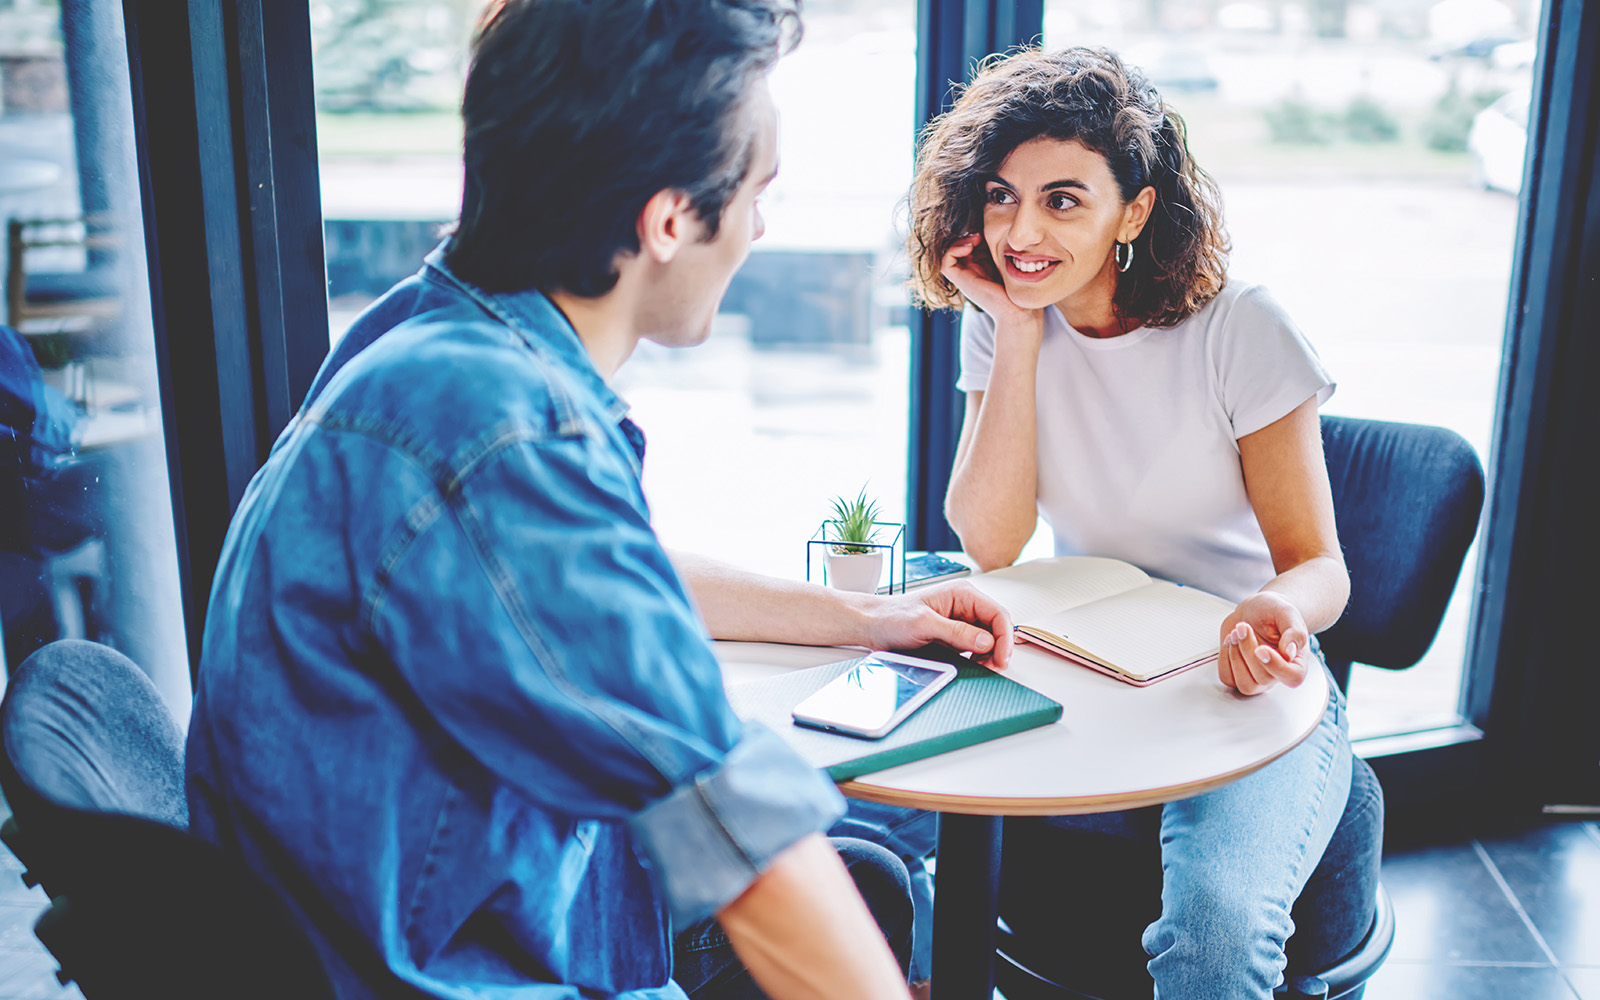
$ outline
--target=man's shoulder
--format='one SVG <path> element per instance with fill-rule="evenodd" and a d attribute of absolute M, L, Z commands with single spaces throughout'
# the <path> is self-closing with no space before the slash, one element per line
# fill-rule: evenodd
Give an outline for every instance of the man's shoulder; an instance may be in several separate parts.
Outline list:
<path fill-rule="evenodd" d="M 518 332 L 480 311 L 453 308 L 422 313 L 403 320 L 352 358 L 304 415 L 307 421 L 322 428 L 368 434 L 405 450 L 426 451 L 435 459 L 454 464 L 454 457 L 483 447 L 486 441 L 511 435 L 528 439 L 582 435 L 585 416 L 594 406 L 581 380 L 559 363 L 535 350 Z"/>

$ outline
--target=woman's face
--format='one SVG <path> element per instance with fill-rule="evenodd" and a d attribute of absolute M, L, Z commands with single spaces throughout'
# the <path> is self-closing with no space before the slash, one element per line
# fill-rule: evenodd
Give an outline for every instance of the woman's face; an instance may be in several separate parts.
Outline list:
<path fill-rule="evenodd" d="M 1148 187 L 1130 202 L 1124 202 L 1106 159 L 1075 140 L 1066 141 L 1040 137 L 1021 144 L 1005 159 L 995 177 L 986 182 L 983 236 L 1011 300 L 1021 308 L 1037 308 L 1074 301 L 1084 307 L 1095 305 L 1087 299 L 1103 296 L 1108 309 L 1116 287 L 1116 272 L 1112 257 L 1115 241 L 1131 241 L 1142 230 L 1155 194 Z"/>

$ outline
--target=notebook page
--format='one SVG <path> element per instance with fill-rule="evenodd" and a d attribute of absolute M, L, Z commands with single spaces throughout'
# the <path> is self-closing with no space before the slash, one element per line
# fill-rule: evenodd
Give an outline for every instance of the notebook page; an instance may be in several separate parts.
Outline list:
<path fill-rule="evenodd" d="M 1040 616 L 1089 603 L 1094 600 L 1142 586 L 1151 582 L 1150 577 L 1133 565 L 1119 560 L 1094 557 L 1067 556 L 1035 560 L 969 577 L 968 581 L 1008 610 L 1015 624 L 1027 623 Z"/>
<path fill-rule="evenodd" d="M 1218 651 L 1221 624 L 1236 606 L 1214 595 L 1162 581 L 1157 582 L 1066 611 L 1025 622 L 1057 634 L 1089 653 L 1141 680 L 1214 654 Z"/>

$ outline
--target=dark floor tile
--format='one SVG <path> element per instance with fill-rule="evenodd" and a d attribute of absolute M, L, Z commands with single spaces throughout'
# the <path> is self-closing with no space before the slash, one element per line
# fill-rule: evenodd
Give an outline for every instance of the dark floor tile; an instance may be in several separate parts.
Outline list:
<path fill-rule="evenodd" d="M 11 953 L 0 954 L 0 999 L 25 996 L 62 996 L 66 992 L 55 977 L 58 965 L 53 956 L 40 946 L 35 954 Z"/>
<path fill-rule="evenodd" d="M 1600 847 L 1584 823 L 1547 823 L 1515 833 L 1480 841 L 1517 899 L 1562 965 L 1600 966 Z"/>
<path fill-rule="evenodd" d="M 33 926 L 46 908 L 44 904 L 29 906 L 0 904 L 0 954 L 19 951 L 35 952 L 43 948 L 33 931 Z M 0 972 L 1 980 L 4 972 Z"/>
<path fill-rule="evenodd" d="M 18 983 L 11 987 L 0 987 L 0 1000 L 83 1000 L 83 995 L 75 984 L 62 985 L 52 976 L 45 976 L 35 981 L 28 983 Z"/>
<path fill-rule="evenodd" d="M 1395 961 L 1391 959 L 1369 980 L 1363 1000 L 1579 1000 L 1558 969 L 1549 966 L 1539 967 L 1492 965 L 1449 965 Z"/>
<path fill-rule="evenodd" d="M 1391 957 L 1404 961 L 1464 961 L 1549 964 L 1548 959 L 1469 842 L 1450 846 L 1404 851 L 1384 858 L 1381 878 L 1395 906 L 1396 938 Z"/>
<path fill-rule="evenodd" d="M 38 886 L 28 887 L 20 879 L 10 874 L 0 874 L 0 904 L 21 904 L 39 902 L 42 906 L 47 898 Z"/>
<path fill-rule="evenodd" d="M 74 983 L 63 987 L 51 976 L 26 988 L 19 987 L 17 992 L 8 992 L 0 991 L 0 1000 L 84 1000 L 83 996 Z"/>

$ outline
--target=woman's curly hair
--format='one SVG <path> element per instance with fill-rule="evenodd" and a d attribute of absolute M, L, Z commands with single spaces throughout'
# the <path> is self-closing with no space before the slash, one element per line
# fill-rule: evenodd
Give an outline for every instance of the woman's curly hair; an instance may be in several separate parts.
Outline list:
<path fill-rule="evenodd" d="M 1031 48 L 988 59 L 948 112 L 929 123 L 922 134 L 910 199 L 910 231 L 907 241 L 915 297 L 927 307 L 961 309 L 964 298 L 939 271 L 944 256 L 959 238 L 982 231 L 986 184 L 1016 147 L 1035 138 L 1074 140 L 1106 158 L 1125 203 L 1148 185 L 1156 192 L 1151 217 L 1135 241 L 1132 267 L 1119 275 L 1112 305 L 1118 315 L 1153 327 L 1171 327 L 1196 312 L 1222 289 L 1229 244 L 1222 224 L 1220 191 L 1188 153 L 1185 126 L 1138 69 L 1127 66 L 1108 49 L 1080 47 L 1051 52 Z M 992 265 L 985 245 L 980 243 L 973 256 Z"/>

